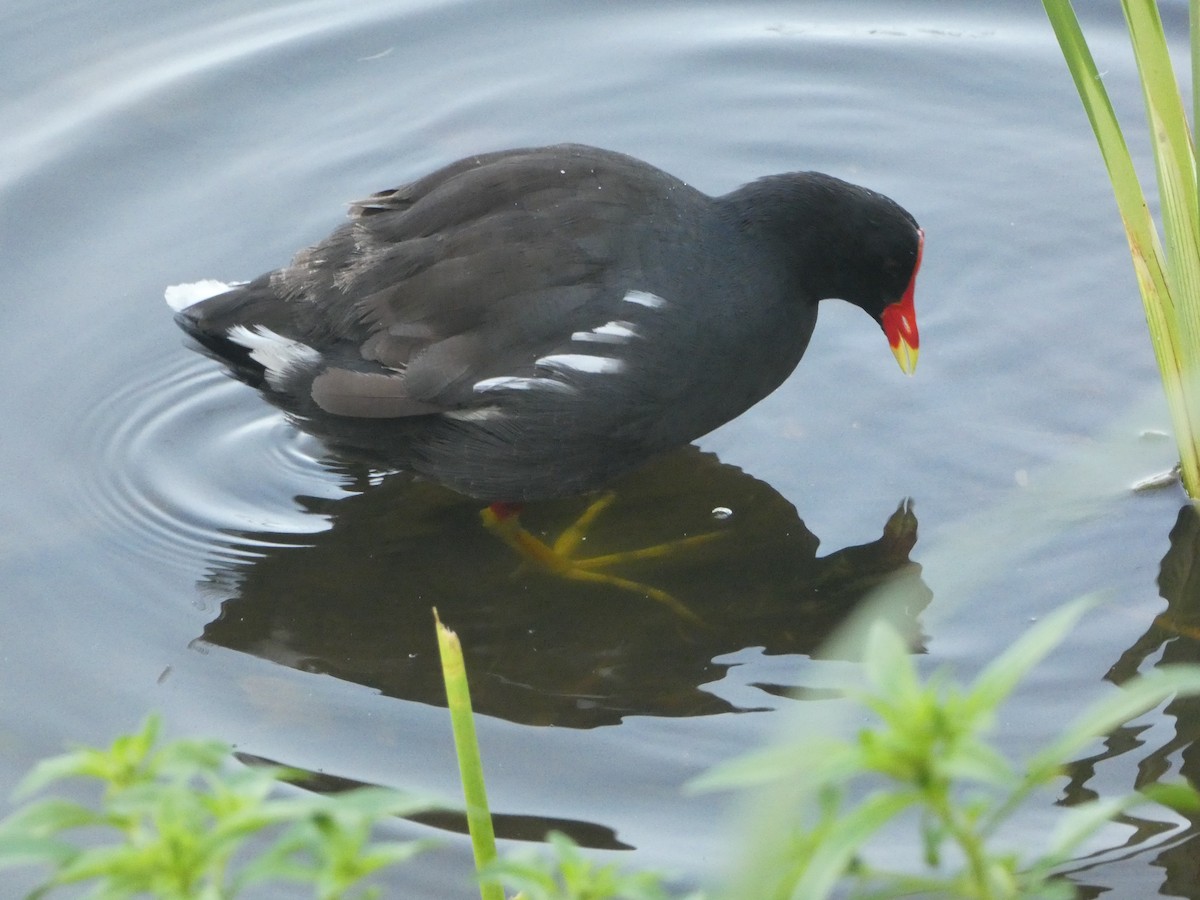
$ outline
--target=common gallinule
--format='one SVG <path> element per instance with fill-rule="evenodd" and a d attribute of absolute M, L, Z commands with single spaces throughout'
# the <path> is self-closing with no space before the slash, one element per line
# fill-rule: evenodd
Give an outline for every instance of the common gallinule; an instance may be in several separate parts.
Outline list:
<path fill-rule="evenodd" d="M 686 444 L 730 420 L 770 393 L 791 373 L 806 349 L 822 298 L 840 298 L 860 307 L 880 324 L 904 372 L 912 373 L 919 349 L 913 295 L 924 235 L 911 215 L 885 196 L 815 171 L 767 176 L 716 199 L 628 155 L 580 145 L 559 145 L 470 156 L 398 189 L 383 191 L 352 205 L 350 221 L 276 271 L 178 311 L 177 322 L 208 352 L 311 433 L 375 465 L 409 470 L 490 504 L 490 524 L 508 521 L 521 501 L 589 493 L 662 451 Z M 505 537 L 536 557 L 543 549 L 560 559 L 577 534 L 550 549 L 513 525 Z"/>

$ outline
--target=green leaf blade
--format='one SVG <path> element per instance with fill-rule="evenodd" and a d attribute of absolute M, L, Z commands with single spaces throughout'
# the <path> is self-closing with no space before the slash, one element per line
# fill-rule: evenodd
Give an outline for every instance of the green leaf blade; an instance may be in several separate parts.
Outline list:
<path fill-rule="evenodd" d="M 1094 132 L 1110 178 L 1130 248 L 1152 342 L 1168 402 L 1180 455 L 1184 487 L 1194 499 L 1200 499 L 1200 227 L 1196 219 L 1200 201 L 1194 150 L 1154 0 L 1123 0 L 1142 80 L 1158 172 L 1169 255 L 1165 254 L 1112 106 L 1069 0 L 1042 0 Z M 1200 63 L 1197 12 L 1193 3 L 1193 74 Z"/>
<path fill-rule="evenodd" d="M 460 642 L 456 634 L 442 624 L 434 609 L 434 616 L 444 681 L 466 806 L 466 813 L 477 871 L 481 870 L 496 858 L 495 834 L 487 800 L 481 757 L 476 734 L 463 654 Z M 480 883 L 482 900 L 504 900 L 503 888 L 494 881 L 483 879 Z"/>

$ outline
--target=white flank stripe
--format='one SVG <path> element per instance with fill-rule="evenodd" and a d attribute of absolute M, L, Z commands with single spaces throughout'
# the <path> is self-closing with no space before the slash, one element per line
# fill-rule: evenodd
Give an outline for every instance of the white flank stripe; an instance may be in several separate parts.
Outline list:
<path fill-rule="evenodd" d="M 582 342 L 590 342 L 610 344 L 623 343 L 639 335 L 632 323 L 625 321 L 612 321 L 589 331 L 576 332 L 572 334 L 572 340 Z"/>
<path fill-rule="evenodd" d="M 547 378 L 507 376 L 498 376 L 479 381 L 474 386 L 474 392 L 479 393 L 484 393 L 495 390 L 545 390 L 561 393 L 574 393 L 574 388 L 562 382 Z"/>
<path fill-rule="evenodd" d="M 278 389 L 289 371 L 295 367 L 306 364 L 315 365 L 321 361 L 321 354 L 313 348 L 301 342 L 288 339 L 261 325 L 256 325 L 252 328 L 238 324 L 227 331 L 227 336 L 231 341 L 249 349 L 251 358 L 264 367 L 268 383 L 272 387 Z"/>
<path fill-rule="evenodd" d="M 503 415 L 502 409 L 495 406 L 489 406 L 445 411 L 442 415 L 446 418 L 462 421 L 487 421 Z"/>
<path fill-rule="evenodd" d="M 658 309 L 664 307 L 667 302 L 665 299 L 652 293 L 638 290 L 632 290 L 627 293 L 623 299 L 627 302 L 633 303 L 654 309 Z"/>
<path fill-rule="evenodd" d="M 613 374 L 618 373 L 624 369 L 625 364 L 623 360 L 607 357 L 584 354 L 555 354 L 537 360 L 536 365 L 591 374 Z"/>

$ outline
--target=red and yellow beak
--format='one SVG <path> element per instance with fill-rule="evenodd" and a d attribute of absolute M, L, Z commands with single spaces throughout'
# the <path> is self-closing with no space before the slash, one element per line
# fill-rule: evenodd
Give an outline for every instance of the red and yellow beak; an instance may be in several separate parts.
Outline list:
<path fill-rule="evenodd" d="M 924 235 L 923 230 L 918 230 L 919 236 L 917 254 L 910 279 L 901 299 L 884 308 L 881 318 L 882 326 L 892 351 L 904 373 L 910 375 L 914 372 L 917 362 L 919 350 L 919 336 L 915 312 L 914 299 L 915 284 L 923 253 Z"/>

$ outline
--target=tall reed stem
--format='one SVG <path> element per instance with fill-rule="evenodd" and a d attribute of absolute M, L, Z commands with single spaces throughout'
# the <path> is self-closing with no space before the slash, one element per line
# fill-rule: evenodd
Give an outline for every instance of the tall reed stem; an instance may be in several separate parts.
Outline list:
<path fill-rule="evenodd" d="M 1155 0 L 1121 0 L 1142 85 L 1156 167 L 1163 239 L 1150 213 L 1117 118 L 1069 0 L 1042 0 L 1096 136 L 1114 190 L 1131 251 L 1152 342 L 1168 402 L 1180 454 L 1183 485 L 1192 499 L 1200 501 L 1200 184 L 1197 180 L 1194 133 L 1190 130 Z M 1200 78 L 1200 2 L 1192 0 L 1190 32 L 1192 53 L 1193 121 L 1200 99 L 1195 90 Z"/>

